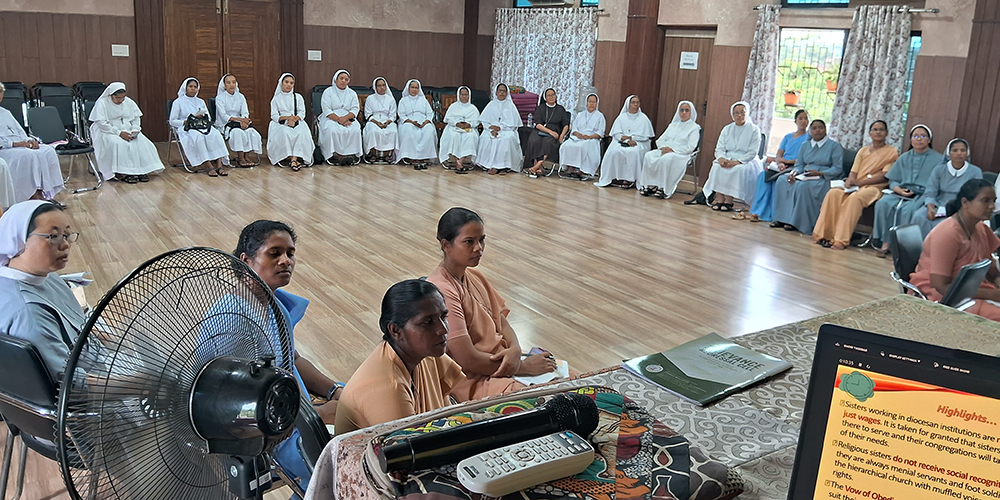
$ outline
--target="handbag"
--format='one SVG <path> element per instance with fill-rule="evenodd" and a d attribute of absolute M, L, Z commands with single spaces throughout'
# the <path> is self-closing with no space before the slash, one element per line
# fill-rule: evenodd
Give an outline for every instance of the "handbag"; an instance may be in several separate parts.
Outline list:
<path fill-rule="evenodd" d="M 296 94 L 294 95 L 293 96 L 293 114 L 297 116 L 297 94 Z M 297 120 L 292 126 L 291 124 L 291 128 L 298 126 L 301 121 L 302 120 Z M 287 120 L 279 120 L 279 124 L 285 125 L 283 124 L 285 124 Z"/>
<path fill-rule="evenodd" d="M 195 130 L 205 135 L 210 134 L 211 124 L 211 120 L 207 113 L 199 117 L 190 114 L 185 121 L 183 129 L 184 131 Z"/>
<path fill-rule="evenodd" d="M 224 139 L 228 141 L 230 137 L 230 133 L 232 129 L 236 129 L 241 128 L 241 123 L 234 121 L 228 121 L 225 125 L 223 131 Z M 251 124 L 252 126 L 252 121 Z"/>
<path fill-rule="evenodd" d="M 70 138 L 66 143 L 55 146 L 56 151 L 62 151 L 82 149 L 89 148 L 91 145 L 83 140 L 77 135 L 71 132 L 70 133 Z"/>

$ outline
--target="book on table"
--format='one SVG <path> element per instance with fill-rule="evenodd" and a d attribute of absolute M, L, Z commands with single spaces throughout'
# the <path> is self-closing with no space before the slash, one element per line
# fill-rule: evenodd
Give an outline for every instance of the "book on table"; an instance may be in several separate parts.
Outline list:
<path fill-rule="evenodd" d="M 791 363 L 735 344 L 714 332 L 671 349 L 661 352 L 624 361 L 622 367 L 640 377 L 699 405 L 706 405 L 791 368 Z"/>

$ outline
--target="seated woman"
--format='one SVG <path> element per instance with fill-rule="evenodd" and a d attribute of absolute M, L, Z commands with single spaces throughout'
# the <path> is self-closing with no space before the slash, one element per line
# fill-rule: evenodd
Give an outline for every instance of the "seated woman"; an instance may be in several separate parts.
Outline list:
<path fill-rule="evenodd" d="M 914 214 L 924 212 L 925 205 L 921 202 L 932 172 L 938 165 L 945 161 L 945 157 L 933 149 L 932 141 L 933 137 L 931 129 L 925 125 L 919 124 L 911 128 L 909 141 L 910 149 L 901 155 L 886 175 L 892 193 L 885 195 L 876 202 L 872 238 L 877 247 L 876 257 L 884 258 L 889 253 L 888 232 L 890 227 L 909 223 Z"/>
<path fill-rule="evenodd" d="M 457 100 L 449 106 L 444 118 L 445 125 L 440 140 L 439 157 L 440 163 L 454 165 L 457 173 L 466 173 L 472 170 L 472 165 L 475 161 L 478 148 L 479 136 L 476 130 L 480 123 L 480 114 L 478 110 L 471 102 L 471 90 L 466 86 L 461 86 L 457 92 Z"/>
<path fill-rule="evenodd" d="M 21 126 L 7 109 L 0 107 L 0 158 L 7 163 L 15 193 L 14 202 L 35 199 L 53 200 L 54 196 L 65 188 L 61 174 L 59 160 L 54 148 L 29 137 Z M 2 100 L 5 89 L 0 82 L 0 100 Z"/>
<path fill-rule="evenodd" d="M 930 232 L 943 218 L 940 208 L 949 200 L 953 199 L 965 182 L 972 179 L 982 179 L 982 169 L 968 162 L 969 152 L 968 144 L 964 139 L 956 138 L 949 142 L 946 149 L 949 155 L 949 161 L 935 167 L 928 180 L 928 186 L 921 200 L 926 210 L 913 212 L 909 223 L 920 225 L 922 233 L 925 239 Z"/>
<path fill-rule="evenodd" d="M 412 79 L 407 82 L 405 90 L 398 103 L 399 157 L 406 164 L 413 164 L 415 170 L 425 170 L 427 166 L 437 155 L 436 143 L 437 139 L 436 129 L 432 123 L 434 114 L 418 80 Z"/>
<path fill-rule="evenodd" d="M 4 159 L 0 158 L 0 214 L 16 202 L 16 197 L 8 165 Z"/>
<path fill-rule="evenodd" d="M 341 398 L 336 420 L 335 430 L 338 435 L 382 423 L 444 407 L 450 404 L 449 395 L 461 402 L 467 399 L 454 390 L 465 378 L 459 365 L 444 353 L 448 344 L 449 314 L 442 294 L 434 284 L 424 280 L 410 279 L 395 284 L 388 289 L 382 301 L 379 325 L 384 339 L 358 368 L 349 380 Z"/>
<path fill-rule="evenodd" d="M 476 162 L 491 175 L 504 171 L 520 171 L 522 156 L 519 137 L 517 130 L 523 123 L 516 107 L 509 97 L 509 91 L 507 85 L 500 82 L 495 89 L 495 96 L 483 110 L 480 119 L 484 128 L 479 141 Z"/>
<path fill-rule="evenodd" d="M 980 178 L 966 180 L 960 188 L 956 196 L 947 202 L 946 208 L 947 218 L 931 230 L 924 240 L 921 255 L 915 271 L 910 277 L 910 282 L 920 290 L 929 300 L 938 301 L 942 299 L 962 266 L 992 258 L 991 254 L 1000 248 L 1000 240 L 984 222 L 990 219 L 996 200 L 996 193 L 989 182 Z M 975 304 L 965 311 L 1000 322 L 1000 309 L 995 303 L 1000 301 L 1000 291 L 997 287 L 998 271 L 992 264 L 986 278 L 974 296 Z"/>
<path fill-rule="evenodd" d="M 754 197 L 750 207 L 748 220 L 752 222 L 772 221 L 774 202 L 773 194 L 776 178 L 795 165 L 798 153 L 802 144 L 808 140 L 809 117 L 806 110 L 800 108 L 793 117 L 798 130 L 784 135 L 775 157 L 768 157 L 765 163 L 766 168 L 758 175 Z M 770 163 L 774 163 L 775 167 L 769 167 Z"/>
<path fill-rule="evenodd" d="M 841 145 L 826 136 L 826 124 L 821 120 L 813 120 L 810 126 L 811 139 L 800 147 L 795 167 L 789 172 L 779 177 L 775 189 L 774 220 L 769 226 L 773 228 L 781 227 L 789 231 L 798 230 L 805 234 L 812 234 L 824 198 L 830 187 L 830 180 L 840 179 L 843 169 L 843 149 Z"/>
<path fill-rule="evenodd" d="M 513 375 L 537 375 L 553 371 L 557 366 L 549 353 L 537 354 L 521 359 L 522 350 L 517 337 L 507 318 L 509 311 L 504 301 L 481 272 L 472 268 L 479 265 L 485 246 L 484 222 L 474 211 L 456 207 L 448 210 L 438 222 L 437 239 L 444 254 L 442 261 L 426 279 L 438 286 L 444 296 L 449 313 L 448 353 L 462 368 L 468 379 L 455 390 L 466 399 L 476 399 L 521 389 L 525 386 L 512 379 Z"/>
<path fill-rule="evenodd" d="M 631 94 L 625 101 L 619 115 L 613 123 L 610 134 L 612 141 L 606 151 L 601 164 L 601 174 L 596 186 L 601 187 L 612 185 L 627 189 L 635 187 L 638 176 L 641 169 L 643 157 L 650 149 L 650 141 L 654 135 L 652 124 L 649 119 L 641 110 L 639 97 Z"/>
<path fill-rule="evenodd" d="M 734 210 L 734 200 L 739 199 L 748 205 L 753 199 L 756 179 L 763 169 L 763 164 L 758 155 L 761 138 L 760 130 L 747 116 L 749 104 L 741 100 L 731 105 L 731 116 L 734 121 L 723 128 L 715 148 L 715 158 L 707 180 L 703 188 L 703 192 L 706 198 L 716 192 L 712 210 L 725 212 Z"/>
<path fill-rule="evenodd" d="M 599 96 L 594 93 L 589 93 L 586 99 L 586 108 L 574 117 L 570 133 L 560 147 L 559 155 L 560 161 L 560 168 L 565 168 L 568 176 L 582 180 L 586 177 L 593 177 L 596 173 L 601 161 L 601 140 L 604 136 L 606 128 L 606 120 L 604 114 L 598 110 L 599 106 Z"/>
<path fill-rule="evenodd" d="M 816 244 L 842 251 L 850 244 L 851 237 L 864 208 L 877 201 L 882 195 L 882 190 L 888 185 L 886 174 L 898 157 L 898 152 L 895 147 L 886 145 L 887 123 L 878 119 L 870 125 L 869 134 L 872 142 L 857 153 L 851 171 L 842 188 L 830 189 L 825 196 L 816 225 L 813 231 L 813 239 Z M 858 189 L 848 194 L 847 190 L 852 188 Z"/>
<path fill-rule="evenodd" d="M 670 124 L 656 141 L 657 148 L 645 154 L 639 184 L 640 194 L 644 196 L 656 196 L 662 199 L 671 197 L 684 174 L 691 155 L 697 147 L 701 128 L 696 122 L 697 116 L 693 103 L 689 101 L 681 101 Z"/>
<path fill-rule="evenodd" d="M 260 133 L 253 128 L 250 117 L 246 98 L 239 90 L 237 79 L 233 74 L 225 74 L 219 83 L 216 99 L 216 125 L 228 139 L 229 148 L 237 154 L 237 165 L 241 167 L 253 167 L 255 162 L 249 160 L 247 154 L 252 151 L 259 157 L 262 153 L 262 139 Z"/>
<path fill-rule="evenodd" d="M 208 166 L 208 175 L 212 177 L 227 176 L 228 172 L 222 166 L 229 163 L 228 152 L 223 135 L 216 129 L 210 126 L 204 131 L 193 129 L 185 130 L 186 120 L 192 116 L 199 118 L 210 115 L 205 101 L 198 97 L 200 89 L 200 83 L 196 78 L 186 78 L 178 90 L 177 96 L 172 105 L 168 121 L 174 130 L 192 167 L 199 167 Z"/>
<path fill-rule="evenodd" d="M 522 168 L 527 169 L 529 173 L 537 176 L 542 173 L 543 162 L 548 161 L 559 164 L 559 148 L 569 130 L 570 121 L 568 113 L 557 101 L 557 96 L 553 87 L 545 90 L 533 113 L 534 125 L 534 130 L 529 136 L 527 147 L 527 152 Z"/>
<path fill-rule="evenodd" d="M 289 73 L 283 73 L 279 79 L 270 107 L 270 121 L 268 129 L 267 151 L 270 162 L 280 167 L 289 166 L 294 172 L 312 164 L 315 145 L 309 127 L 304 122 L 306 109 L 303 97 L 294 91 L 295 77 Z"/>
<path fill-rule="evenodd" d="M 72 232 L 72 222 L 62 208 L 50 202 L 34 200 L 16 203 L 0 217 L 0 303 L 5 304 L 0 310 L 0 334 L 6 334 L 29 341 L 37 348 L 54 382 L 59 382 L 73 344 L 82 331 L 86 318 L 67 284 L 56 272 L 67 267 L 70 245 L 77 240 L 79 233 Z"/>
<path fill-rule="evenodd" d="M 322 114 L 319 118 L 318 140 L 322 153 L 328 164 L 355 165 L 360 162 L 362 154 L 362 138 L 360 122 L 356 119 L 360 108 L 360 102 L 356 92 L 349 87 L 350 75 L 346 70 L 341 69 L 335 73 L 331 87 L 327 88 L 322 95 Z"/>
<path fill-rule="evenodd" d="M 367 121 L 363 131 L 363 142 L 365 152 L 365 162 L 370 163 L 394 163 L 394 156 L 398 146 L 398 129 L 395 121 L 397 113 L 397 107 L 396 102 L 388 88 L 387 81 L 382 77 L 378 77 L 374 80 L 372 88 L 374 92 L 366 98 L 364 112 Z"/>
<path fill-rule="evenodd" d="M 125 85 L 120 82 L 112 82 L 104 91 L 95 103 L 89 118 L 92 123 L 90 128 L 97 164 L 103 177 L 108 180 L 120 180 L 131 184 L 149 181 L 149 174 L 162 172 L 163 166 L 153 142 L 141 133 L 141 119 L 142 113 L 134 101 L 127 96 Z"/>

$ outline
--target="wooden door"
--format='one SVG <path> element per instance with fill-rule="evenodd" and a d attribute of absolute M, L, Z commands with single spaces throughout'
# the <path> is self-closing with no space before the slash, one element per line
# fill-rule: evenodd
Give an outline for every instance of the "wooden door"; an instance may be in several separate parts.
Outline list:
<path fill-rule="evenodd" d="M 168 99 L 176 97 L 176 92 L 185 78 L 196 77 L 201 84 L 200 97 L 206 101 L 216 95 L 217 84 L 223 69 L 223 34 L 221 8 L 214 0 L 164 0 L 164 9 L 165 51 Z"/>
<path fill-rule="evenodd" d="M 661 81 L 659 96 L 659 106 L 655 128 L 656 135 L 662 133 L 673 118 L 678 102 L 685 100 L 693 102 L 698 115 L 697 123 L 704 127 L 706 116 L 712 51 L 715 43 L 714 31 L 702 31 L 676 34 L 668 29 L 664 45 Z M 680 69 L 682 52 L 694 52 L 698 54 L 697 69 Z M 698 158 L 698 171 L 707 171 L 708 166 L 703 170 L 701 165 L 711 165 L 712 153 L 703 153 Z"/>
<path fill-rule="evenodd" d="M 280 6 L 278 0 L 223 0 L 223 20 L 225 73 L 231 73 L 237 77 L 240 89 L 247 99 L 248 107 L 257 129 L 262 135 L 266 135 L 270 111 L 270 103 L 278 77 L 281 73 L 279 54 Z"/>

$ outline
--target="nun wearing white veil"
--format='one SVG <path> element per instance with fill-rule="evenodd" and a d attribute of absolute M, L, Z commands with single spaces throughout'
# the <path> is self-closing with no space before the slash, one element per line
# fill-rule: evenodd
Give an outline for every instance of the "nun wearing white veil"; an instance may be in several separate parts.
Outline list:
<path fill-rule="evenodd" d="M 472 168 L 471 164 L 475 161 L 478 149 L 479 136 L 476 129 L 480 123 L 480 114 L 478 110 L 471 102 L 471 90 L 466 86 L 460 86 L 457 92 L 457 100 L 449 106 L 444 118 L 445 126 L 440 141 L 440 149 L 439 160 L 443 163 L 454 163 L 457 172 L 469 172 Z"/>
<path fill-rule="evenodd" d="M 59 160 L 54 148 L 29 137 L 21 126 L 7 109 L 0 107 L 0 158 L 6 162 L 14 192 L 14 199 L 9 200 L 10 204 L 31 199 L 51 199 L 60 191 L 64 189 L 63 179 L 61 175 Z M 5 89 L 0 83 L 0 100 Z"/>
<path fill-rule="evenodd" d="M 756 189 L 756 179 L 764 168 L 762 159 L 757 156 L 761 140 L 760 128 L 753 124 L 748 115 L 749 104 L 743 100 L 731 105 L 731 116 L 734 121 L 723 128 L 715 148 L 715 158 L 707 180 L 702 190 L 706 198 L 714 191 L 716 195 L 711 209 L 718 211 L 733 211 L 735 198 L 741 200 L 748 206 L 753 200 Z"/>
<path fill-rule="evenodd" d="M 382 77 L 377 77 L 372 83 L 373 94 L 366 97 L 364 112 L 366 119 L 366 124 L 363 130 L 363 142 L 366 153 L 366 162 L 371 163 L 382 162 L 393 163 L 395 151 L 398 147 L 398 129 L 395 121 L 397 113 L 397 105 L 388 87 L 387 81 Z"/>
<path fill-rule="evenodd" d="M 414 163 L 416 169 L 426 169 L 426 164 L 437 157 L 436 129 L 432 124 L 433 112 L 418 79 L 408 80 L 398 104 L 399 156 L 403 162 Z"/>
<path fill-rule="evenodd" d="M 606 119 L 603 113 L 599 111 L 599 96 L 594 93 L 589 93 L 586 99 L 586 108 L 574 117 L 570 133 L 560 147 L 559 157 L 560 161 L 560 167 L 566 169 L 569 176 L 583 179 L 583 174 L 593 177 L 596 173 L 601 161 L 601 148 L 600 144 L 606 129 Z"/>
<path fill-rule="evenodd" d="M 312 164 L 315 146 L 310 129 L 304 122 L 306 107 L 303 97 L 294 91 L 295 77 L 289 73 L 283 73 L 280 77 L 270 105 L 270 121 L 268 131 L 267 151 L 270 162 L 281 167 L 288 166 L 294 171 L 299 171 L 302 167 Z"/>
<path fill-rule="evenodd" d="M 213 177 L 229 175 L 222 166 L 229 163 L 228 150 L 224 139 L 221 133 L 213 127 L 209 127 L 206 134 L 196 129 L 184 130 L 185 122 L 189 116 L 201 117 L 210 114 L 205 101 L 198 97 L 200 83 L 196 78 L 188 77 L 180 86 L 177 93 L 177 97 L 173 102 L 168 120 L 178 137 L 189 162 L 195 167 L 209 163 L 208 175 Z"/>
<path fill-rule="evenodd" d="M 349 87 L 350 75 L 346 70 L 341 69 L 336 72 L 332 81 L 332 85 L 322 93 L 322 115 L 319 119 L 318 141 L 323 155 L 329 164 L 351 165 L 359 163 L 362 155 L 362 137 L 360 123 L 356 118 L 360 108 L 359 99 L 356 92 Z"/>
<path fill-rule="evenodd" d="M 238 167 L 249 167 L 255 165 L 247 157 L 247 153 L 252 151 L 258 155 L 262 155 L 262 138 L 258 131 L 253 128 L 250 117 L 246 97 L 240 92 L 236 76 L 227 73 L 219 82 L 216 99 L 216 127 L 222 131 L 224 136 L 228 133 L 228 144 L 231 150 L 237 154 Z"/>
<path fill-rule="evenodd" d="M 509 97 L 509 91 L 506 84 L 501 83 L 496 86 L 494 97 L 482 112 L 480 119 L 484 129 L 480 137 L 476 162 L 491 175 L 503 170 L 520 171 L 523 156 L 521 151 L 519 138 L 517 130 L 523 123 L 515 106 Z"/>
<path fill-rule="evenodd" d="M 601 175 L 596 185 L 600 187 L 614 185 L 627 189 L 634 188 L 640 171 L 644 154 L 650 150 L 650 141 L 654 134 L 652 124 L 646 115 L 641 110 L 639 97 L 631 94 L 625 101 L 619 115 L 614 122 L 610 134 L 612 141 L 606 152 L 601 165 Z"/>
<path fill-rule="evenodd" d="M 697 148 L 701 127 L 696 123 L 697 113 L 691 101 L 681 101 L 670 124 L 656 141 L 657 148 L 645 154 L 639 184 L 640 193 L 644 196 L 655 195 L 662 199 L 669 198 L 675 191 L 686 170 L 691 153 Z"/>
<path fill-rule="evenodd" d="M 141 120 L 142 112 L 134 101 L 126 95 L 126 86 L 121 82 L 112 82 L 104 91 L 95 103 L 89 118 L 92 123 L 90 128 L 97 164 L 103 177 L 108 180 L 115 179 L 130 183 L 149 181 L 148 174 L 157 173 L 164 169 L 154 144 L 141 133 Z"/>

